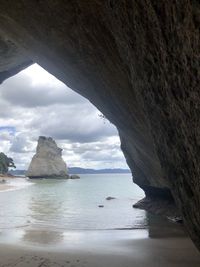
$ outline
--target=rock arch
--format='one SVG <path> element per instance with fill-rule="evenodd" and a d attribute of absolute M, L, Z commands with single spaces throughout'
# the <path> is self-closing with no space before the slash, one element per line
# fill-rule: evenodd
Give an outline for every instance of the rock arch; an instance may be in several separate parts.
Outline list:
<path fill-rule="evenodd" d="M 118 128 L 124 154 L 133 173 L 133 180 L 143 188 L 149 197 L 162 196 L 168 197 L 172 194 L 181 212 L 190 235 L 198 248 L 200 248 L 200 126 L 199 52 L 200 45 L 199 41 L 200 11 L 199 1 L 193 0 L 174 1 L 167 0 L 156 1 L 152 0 L 126 0 L 118 1 L 108 0 L 72 1 L 48 0 L 14 1 L 8 0 L 0 3 L 0 78 L 1 82 L 30 64 L 36 62 L 77 92 L 86 97 L 106 115 Z"/>

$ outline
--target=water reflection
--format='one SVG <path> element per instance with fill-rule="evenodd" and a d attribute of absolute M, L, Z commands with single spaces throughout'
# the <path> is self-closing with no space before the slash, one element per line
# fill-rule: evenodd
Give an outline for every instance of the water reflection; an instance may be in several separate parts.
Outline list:
<path fill-rule="evenodd" d="M 22 238 L 22 241 L 31 243 L 35 243 L 45 245 L 49 245 L 53 244 L 55 245 L 57 243 L 61 243 L 63 239 L 63 233 L 58 231 L 40 230 L 34 230 L 31 229 L 24 231 L 24 234 Z"/>
<path fill-rule="evenodd" d="M 62 207 L 62 202 L 55 199 L 55 196 L 47 193 L 45 193 L 35 196 L 32 197 L 29 203 L 30 216 L 35 222 L 40 223 L 47 223 L 54 220 L 59 220 L 60 216 L 61 218 L 62 211 L 61 213 Z"/>
<path fill-rule="evenodd" d="M 170 222 L 168 219 L 157 215 L 153 215 L 153 214 L 147 212 L 146 214 L 147 218 L 148 230 L 149 234 L 149 238 L 160 238 L 179 237 L 184 237 L 187 235 L 185 231 L 183 226 L 179 224 Z"/>
<path fill-rule="evenodd" d="M 148 229 L 149 225 L 148 227 L 149 224 L 147 214 L 147 212 L 143 210 L 139 210 L 139 213 L 138 211 L 134 211 L 133 218 L 133 227 L 131 228 L 136 229 Z"/>

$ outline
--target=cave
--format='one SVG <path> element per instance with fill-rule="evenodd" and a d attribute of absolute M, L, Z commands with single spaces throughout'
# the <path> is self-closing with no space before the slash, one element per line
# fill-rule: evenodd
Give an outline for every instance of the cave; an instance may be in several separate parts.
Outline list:
<path fill-rule="evenodd" d="M 129 0 L 117 1 L 110 0 L 82 1 L 28 1 L 22 0 L 13 2 L 9 0 L 0 3 L 0 55 L 1 59 L 0 68 L 0 78 L 1 82 L 35 62 L 94 104 L 118 129 L 121 141 L 121 147 L 132 172 L 134 182 L 144 190 L 148 199 L 159 201 L 167 200 L 175 202 L 182 216 L 186 227 L 194 243 L 200 250 L 200 167 L 200 129 L 199 48 L 200 5 L 198 1 L 194 0 L 171 1 L 167 0 L 156 1 L 152 0 L 146 1 Z"/>

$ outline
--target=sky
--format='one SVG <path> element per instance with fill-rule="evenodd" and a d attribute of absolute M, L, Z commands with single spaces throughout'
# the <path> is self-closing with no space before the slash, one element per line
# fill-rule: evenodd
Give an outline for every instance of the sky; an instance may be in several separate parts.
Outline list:
<path fill-rule="evenodd" d="M 52 137 L 63 150 L 63 158 L 69 167 L 77 167 L 101 169 L 102 168 L 128 168 L 123 155 L 120 149 L 120 143 L 117 130 L 114 125 L 107 120 L 101 118 L 101 112 L 92 105 L 89 101 L 72 90 L 38 65 L 34 64 L 16 75 L 6 80 L 0 87 L 0 151 L 13 158 L 17 169 L 27 169 L 30 163 L 32 157 L 35 153 L 38 137 L 43 136 Z"/>

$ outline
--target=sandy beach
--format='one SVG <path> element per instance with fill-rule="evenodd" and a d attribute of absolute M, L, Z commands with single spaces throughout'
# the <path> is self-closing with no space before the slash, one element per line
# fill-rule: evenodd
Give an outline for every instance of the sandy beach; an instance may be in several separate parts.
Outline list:
<path fill-rule="evenodd" d="M 16 178 L 17 177 L 12 176 L 8 176 L 0 175 L 0 181 L 6 181 L 4 182 L 0 182 L 0 191 L 6 191 L 12 189 L 14 189 L 14 186 L 13 185 L 9 185 L 9 182 Z"/>
<path fill-rule="evenodd" d="M 186 237 L 182 238 L 149 239 L 127 239 L 122 237 L 127 234 L 120 230 L 115 238 L 106 239 L 106 243 L 102 242 L 102 237 L 98 243 L 98 234 L 95 239 L 87 239 L 82 244 L 75 242 L 74 245 L 70 244 L 59 248 L 58 247 L 40 246 L 0 245 L 0 267 L 62 267 L 66 266 L 73 267 L 150 267 L 200 267 L 200 255 L 190 240 Z"/>
<path fill-rule="evenodd" d="M 28 185 L 28 184 L 25 177 L 17 176 L 18 177 L 14 176 L 10 175 L 11 176 L 0 175 L 0 192 L 12 191 L 15 190 L 20 189 Z"/>
<path fill-rule="evenodd" d="M 12 186 L 4 184 L 0 184 L 0 191 L 6 191 L 10 189 L 13 189 L 15 187 L 13 186 Z"/>

